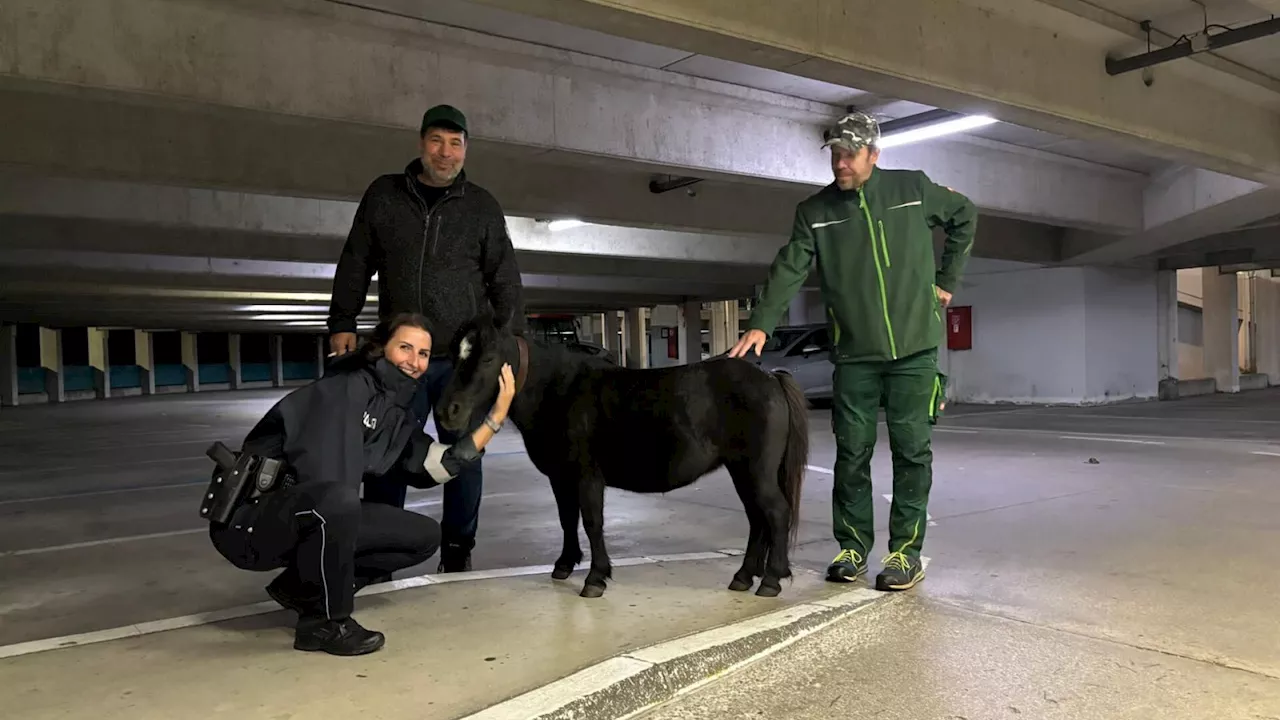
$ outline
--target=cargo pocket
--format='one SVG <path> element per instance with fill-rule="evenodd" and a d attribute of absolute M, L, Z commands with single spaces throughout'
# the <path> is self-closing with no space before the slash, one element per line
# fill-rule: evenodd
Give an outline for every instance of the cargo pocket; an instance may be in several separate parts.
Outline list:
<path fill-rule="evenodd" d="M 937 372 L 934 381 L 933 390 L 931 394 L 930 415 L 930 424 L 936 424 L 939 417 L 945 408 L 946 404 L 947 375 L 941 372 Z"/>
<path fill-rule="evenodd" d="M 253 542 L 252 529 L 256 517 L 255 508 L 248 504 L 238 507 L 227 525 L 215 526 L 211 529 L 211 541 L 215 548 L 225 559 L 238 568 L 245 570 L 259 570 L 260 560 L 257 550 Z"/>

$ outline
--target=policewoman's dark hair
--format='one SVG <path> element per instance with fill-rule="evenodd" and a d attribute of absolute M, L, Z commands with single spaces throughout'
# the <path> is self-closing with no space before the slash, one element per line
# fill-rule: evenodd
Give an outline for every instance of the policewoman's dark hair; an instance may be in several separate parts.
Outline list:
<path fill-rule="evenodd" d="M 360 351 L 369 361 L 375 361 L 384 355 L 386 345 L 400 328 L 407 326 L 422 330 L 430 334 L 429 321 L 421 314 L 404 311 L 380 323 L 375 327 L 369 340 L 361 347 Z"/>
<path fill-rule="evenodd" d="M 406 311 L 377 324 L 370 337 L 354 351 L 335 359 L 327 366 L 326 374 L 347 372 L 366 364 L 372 364 L 384 356 L 386 345 L 399 329 L 407 326 L 423 330 L 430 333 L 429 322 L 423 315 Z"/>

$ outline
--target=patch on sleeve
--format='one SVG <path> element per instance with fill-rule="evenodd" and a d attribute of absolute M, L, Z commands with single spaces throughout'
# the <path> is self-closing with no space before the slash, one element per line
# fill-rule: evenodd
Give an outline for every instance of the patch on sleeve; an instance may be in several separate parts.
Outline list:
<path fill-rule="evenodd" d="M 445 453 L 449 450 L 450 446 L 437 441 L 429 447 L 423 467 L 432 480 L 438 483 L 444 483 L 453 478 L 453 477 L 443 465 L 443 458 Z"/>

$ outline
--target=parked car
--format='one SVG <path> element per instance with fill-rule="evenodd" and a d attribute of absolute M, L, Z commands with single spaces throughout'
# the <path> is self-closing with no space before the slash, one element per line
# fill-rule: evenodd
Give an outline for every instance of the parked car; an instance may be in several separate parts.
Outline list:
<path fill-rule="evenodd" d="M 615 352 L 598 344 L 581 340 L 578 334 L 577 318 L 573 315 L 555 314 L 530 314 L 526 318 L 530 336 L 537 337 L 546 341 L 561 344 L 573 351 L 602 358 L 615 365 L 619 364 L 619 360 Z"/>
<path fill-rule="evenodd" d="M 781 369 L 790 373 L 801 387 L 809 400 L 816 405 L 828 404 L 832 396 L 832 386 L 834 366 L 830 358 L 831 346 L 828 327 L 826 323 L 778 327 L 766 343 L 759 359 L 749 353 L 746 357 L 755 361 L 765 370 Z"/>

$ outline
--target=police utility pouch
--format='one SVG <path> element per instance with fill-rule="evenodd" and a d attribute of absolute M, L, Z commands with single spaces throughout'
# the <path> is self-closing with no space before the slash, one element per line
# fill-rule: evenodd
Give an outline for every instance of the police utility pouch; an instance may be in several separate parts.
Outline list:
<path fill-rule="evenodd" d="M 236 509 L 245 502 L 269 492 L 286 483 L 284 463 L 278 459 L 246 454 L 234 453 L 221 442 L 216 442 L 207 449 L 206 453 L 217 465 L 210 483 L 202 500 L 200 513 L 201 517 L 214 524 L 225 524 L 229 522 Z"/>

